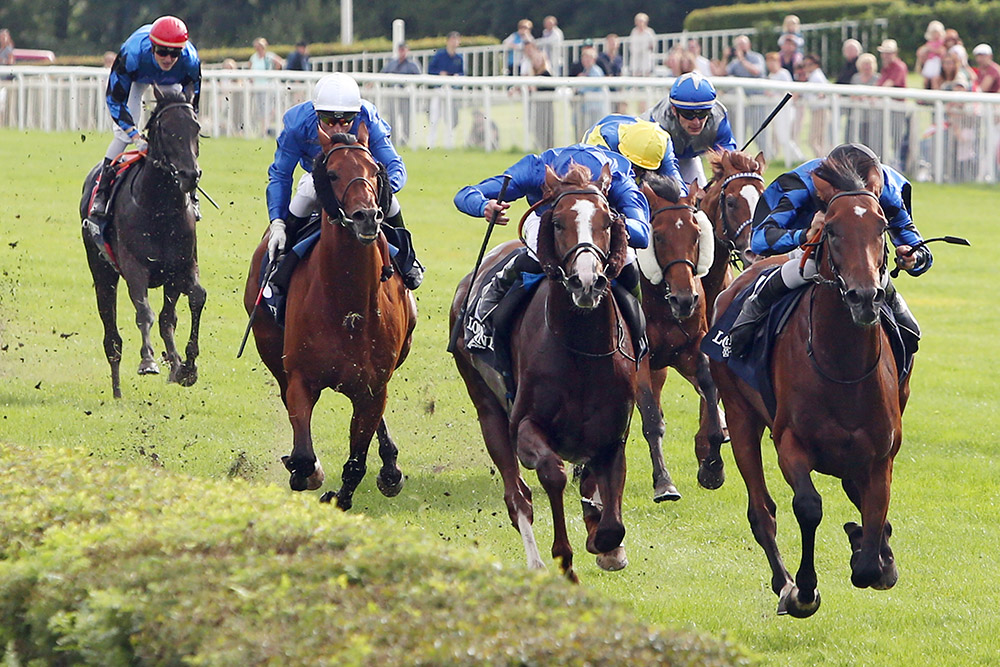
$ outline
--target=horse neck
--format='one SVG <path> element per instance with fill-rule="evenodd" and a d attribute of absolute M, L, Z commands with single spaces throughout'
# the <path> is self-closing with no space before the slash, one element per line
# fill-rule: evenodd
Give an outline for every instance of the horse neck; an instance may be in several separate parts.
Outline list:
<path fill-rule="evenodd" d="M 183 192 L 177 180 L 164 169 L 156 166 L 153 162 L 155 158 L 151 148 L 146 159 L 146 163 L 136 177 L 135 185 L 138 196 L 142 201 L 156 202 L 162 205 L 186 208 L 188 201 L 187 193 Z"/>
<path fill-rule="evenodd" d="M 616 309 L 610 289 L 597 307 L 590 311 L 584 311 L 575 307 L 568 291 L 553 283 L 549 283 L 545 299 L 545 315 L 547 324 L 551 334 L 561 339 L 575 350 L 593 354 L 602 354 L 612 349 L 618 341 Z"/>
<path fill-rule="evenodd" d="M 807 306 L 811 311 L 810 332 L 814 354 L 823 368 L 839 371 L 834 377 L 853 378 L 859 377 L 872 367 L 882 352 L 880 343 L 881 329 L 879 324 L 869 327 L 862 327 L 854 324 L 849 308 L 836 288 L 818 285 L 812 288 L 815 294 L 805 296 L 813 301 Z"/>
<path fill-rule="evenodd" d="M 324 214 L 321 229 L 321 233 L 316 253 L 322 257 L 324 274 L 337 276 L 335 290 L 346 296 L 354 295 L 366 298 L 376 293 L 380 284 L 381 258 L 378 241 L 368 246 L 362 245 L 350 230 L 339 224 L 331 224 Z"/>

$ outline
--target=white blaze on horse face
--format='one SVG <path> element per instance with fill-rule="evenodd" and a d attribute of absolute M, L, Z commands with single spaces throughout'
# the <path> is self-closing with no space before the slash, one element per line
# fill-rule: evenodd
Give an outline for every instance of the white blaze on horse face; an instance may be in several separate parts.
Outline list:
<path fill-rule="evenodd" d="M 577 230 L 577 244 L 593 244 L 594 240 L 592 227 L 593 221 L 597 208 L 593 202 L 581 198 L 573 204 L 572 209 L 576 214 Z M 596 259 L 592 253 L 581 253 L 577 256 L 575 268 L 578 276 L 584 285 L 592 285 L 596 277 L 597 266 Z"/>
<path fill-rule="evenodd" d="M 760 195 L 757 188 L 752 185 L 748 184 L 742 187 L 740 191 L 740 196 L 744 198 L 749 206 L 750 216 L 752 220 Z"/>

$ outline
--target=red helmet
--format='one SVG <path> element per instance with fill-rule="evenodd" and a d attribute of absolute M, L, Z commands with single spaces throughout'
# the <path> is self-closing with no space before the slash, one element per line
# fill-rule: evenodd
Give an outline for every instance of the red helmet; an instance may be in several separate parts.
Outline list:
<path fill-rule="evenodd" d="M 151 42 L 156 45 L 172 48 L 183 48 L 188 40 L 188 31 L 186 25 L 178 18 L 171 16 L 162 16 L 154 21 L 149 34 Z"/>

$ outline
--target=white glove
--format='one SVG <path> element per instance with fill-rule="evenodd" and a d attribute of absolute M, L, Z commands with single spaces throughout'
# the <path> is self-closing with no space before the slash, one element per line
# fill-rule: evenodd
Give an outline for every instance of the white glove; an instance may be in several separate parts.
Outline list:
<path fill-rule="evenodd" d="M 269 259 L 273 261 L 277 253 L 284 250 L 286 242 L 285 222 L 280 219 L 276 219 L 270 223 L 268 246 L 267 245 Z"/>

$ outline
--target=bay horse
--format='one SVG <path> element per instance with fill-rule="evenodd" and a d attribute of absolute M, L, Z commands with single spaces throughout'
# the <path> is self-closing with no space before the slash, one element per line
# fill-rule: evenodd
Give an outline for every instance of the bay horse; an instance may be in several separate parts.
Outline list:
<path fill-rule="evenodd" d="M 201 174 L 198 164 L 200 126 L 192 102 L 192 91 L 161 90 L 154 86 L 156 106 L 147 124 L 148 151 L 145 157 L 121 176 L 112 210 L 112 224 L 104 234 L 117 266 L 110 264 L 84 233 L 84 243 L 96 293 L 98 308 L 104 329 L 103 348 L 111 369 L 113 396 L 121 398 L 120 369 L 122 341 L 117 328 L 117 290 L 119 277 L 123 277 L 136 311 L 136 320 L 142 339 L 139 374 L 156 374 L 160 369 L 154 359 L 150 333 L 155 316 L 148 299 L 148 289 L 163 286 L 164 303 L 159 315 L 159 330 L 166 349 L 163 357 L 170 367 L 168 381 L 191 387 L 197 380 L 196 362 L 201 313 L 206 300 L 206 292 L 199 282 L 196 242 L 196 217 L 192 199 Z M 174 337 L 177 320 L 176 305 L 180 294 L 187 294 L 191 315 L 191 329 L 183 362 L 176 348 Z M 88 216 L 91 194 L 101 167 L 97 166 L 85 178 L 80 208 L 81 220 Z"/>
<path fill-rule="evenodd" d="M 825 160 L 812 175 L 819 197 L 827 206 L 825 226 L 814 246 L 819 272 L 814 285 L 808 285 L 772 351 L 770 369 L 776 402 L 775 415 L 770 416 L 760 395 L 725 366 L 713 360 L 711 366 L 726 410 L 735 458 L 748 490 L 748 516 L 754 536 L 765 552 L 772 571 L 771 586 L 780 599 L 778 612 L 802 618 L 814 614 L 820 603 L 814 561 L 815 534 L 822 517 L 822 501 L 809 475 L 813 470 L 840 478 L 845 492 L 862 514 L 862 525 L 845 524 L 851 547 L 852 584 L 884 590 L 893 586 L 899 576 L 888 541 L 891 531 L 887 518 L 893 461 L 902 440 L 901 417 L 909 394 L 908 377 L 900 383 L 887 335 L 879 323 L 879 308 L 886 295 L 881 285 L 887 267 L 886 220 L 877 200 L 884 180 L 878 164 Z M 760 442 L 764 426 L 770 429 L 781 471 L 794 492 L 792 507 L 802 533 L 802 559 L 794 581 L 783 564 L 776 542 L 775 504 L 767 489 L 762 468 Z M 785 257 L 757 262 L 719 297 L 718 312 L 722 313 L 739 291 L 759 276 L 764 266 L 780 263 Z"/>
<path fill-rule="evenodd" d="M 353 494 L 366 472 L 367 452 L 373 436 L 377 434 L 382 467 L 377 478 L 378 489 L 388 498 L 399 494 L 404 480 L 396 461 L 398 451 L 384 419 L 389 379 L 408 354 L 417 317 L 415 300 L 397 273 L 383 282 L 383 270 L 388 262 L 388 250 L 380 231 L 384 212 L 379 207 L 379 166 L 368 148 L 368 130 L 363 124 L 356 135 L 318 133 L 323 153 L 317 158 L 312 174 L 322 206 L 321 234 L 315 248 L 296 266 L 287 290 L 284 329 L 262 309 L 253 320 L 253 334 L 260 357 L 277 380 L 293 431 L 293 451 L 283 459 L 293 491 L 314 490 L 321 487 L 326 476 L 313 448 L 310 417 L 322 390 L 328 387 L 346 396 L 352 404 L 349 457 L 343 468 L 341 489 L 323 495 L 324 503 L 335 497 L 337 506 L 345 511 L 351 507 Z M 253 254 L 244 297 L 247 312 L 252 314 L 260 288 L 261 264 L 267 250 L 267 232 Z"/>
<path fill-rule="evenodd" d="M 581 482 L 588 551 L 597 555 L 598 566 L 612 571 L 628 564 L 622 542 L 625 532 L 621 509 L 626 467 L 624 447 L 634 406 L 637 366 L 629 330 L 610 293 L 611 282 L 626 263 L 628 238 L 623 219 L 611 211 L 606 195 L 612 179 L 607 165 L 594 182 L 588 169 L 573 164 L 562 178 L 547 166 L 542 199 L 552 204 L 540 221 L 537 256 L 548 279 L 541 281 L 524 312 L 515 318 L 510 336 L 512 370 L 517 389 L 509 410 L 503 397 L 495 395 L 460 338 L 454 352 L 455 362 L 477 411 L 486 446 L 504 481 L 504 498 L 512 525 L 521 534 L 529 568 L 545 568 L 533 533 L 532 493 L 520 474 L 519 463 L 535 471 L 550 500 L 554 524 L 553 558 L 558 559 L 562 571 L 572 582 L 578 580 L 572 566 L 573 554 L 565 526 L 563 494 L 567 479 L 563 460 L 582 465 Z M 451 309 L 452 328 L 460 314 L 471 276 L 467 276 L 459 283 Z M 519 244 L 510 241 L 493 250 L 484 262 L 480 277 Z"/>
<path fill-rule="evenodd" d="M 647 321 L 649 355 L 640 368 L 638 405 L 653 466 L 654 501 L 679 500 L 680 495 L 672 481 L 663 459 L 662 442 L 665 429 L 661 404 L 661 394 L 668 367 L 674 367 L 693 386 L 700 396 L 700 425 L 695 437 L 695 452 L 700 463 L 699 478 L 703 486 L 710 487 L 712 471 L 722 465 L 708 457 L 712 451 L 717 456 L 724 437 L 718 408 L 718 394 L 711 376 L 708 357 L 701 351 L 700 344 L 708 330 L 704 289 L 700 281 L 714 261 L 715 239 L 711 223 L 695 205 L 701 195 L 696 181 L 687 196 L 682 198 L 675 180 L 646 177 L 642 190 L 650 205 L 652 231 L 649 248 L 637 252 L 642 271 L 642 305 Z"/>

